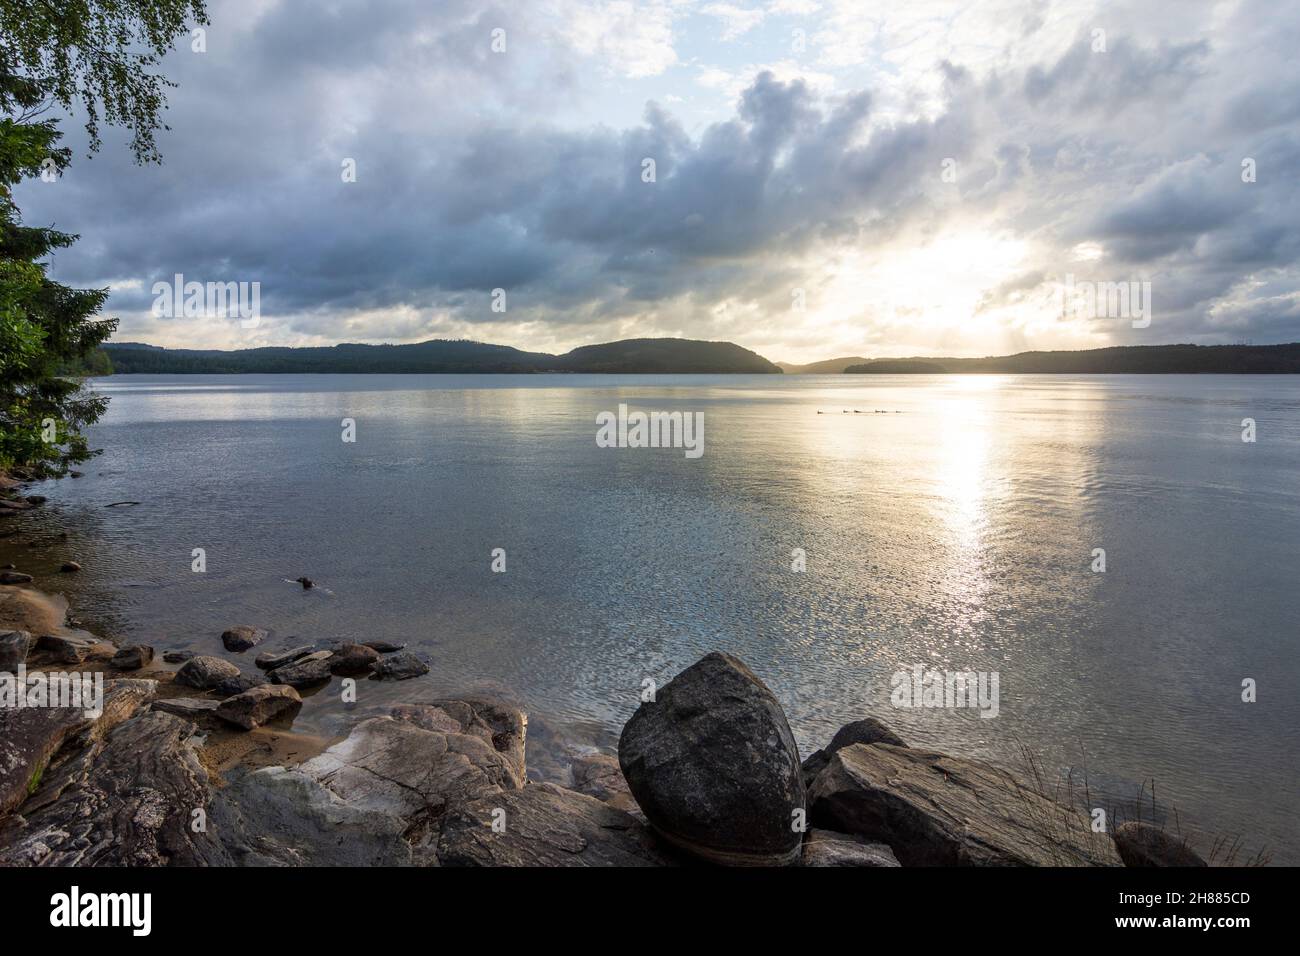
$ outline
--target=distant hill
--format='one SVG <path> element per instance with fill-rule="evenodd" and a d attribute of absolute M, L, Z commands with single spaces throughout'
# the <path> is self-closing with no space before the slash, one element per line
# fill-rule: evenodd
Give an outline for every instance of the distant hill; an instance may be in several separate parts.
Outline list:
<path fill-rule="evenodd" d="M 1300 343 L 1263 346 L 1241 345 L 1218 346 L 1178 345 L 1115 347 L 1074 351 L 1025 352 L 1003 357 L 967 358 L 924 357 L 897 359 L 880 359 L 850 366 L 844 372 L 851 374 L 1001 373 L 1023 374 L 1040 373 L 1094 374 L 1211 373 L 1300 373 Z"/>
<path fill-rule="evenodd" d="M 723 373 L 780 373 L 780 368 L 755 353 L 732 343 L 665 338 L 628 340 L 578 348 L 559 356 L 464 340 L 435 340 L 409 345 L 342 344 L 331 347 L 271 347 L 233 351 L 170 349 L 136 343 L 109 344 L 103 347 L 115 373 L 183 374 L 188 373 L 502 373 L 514 372 Z"/>
<path fill-rule="evenodd" d="M 783 362 L 777 363 L 786 374 L 839 374 L 844 372 L 849 366 L 868 363 L 873 360 L 864 357 L 855 356 L 838 358 L 800 365 Z"/>

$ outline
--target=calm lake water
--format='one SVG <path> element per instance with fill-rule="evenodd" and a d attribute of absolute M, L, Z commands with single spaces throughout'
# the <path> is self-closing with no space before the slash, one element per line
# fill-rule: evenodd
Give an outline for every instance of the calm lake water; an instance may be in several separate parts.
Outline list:
<path fill-rule="evenodd" d="M 780 697 L 805 755 L 848 720 L 875 714 L 913 742 L 1018 767 L 1026 746 L 1049 772 L 1086 766 L 1095 805 L 1129 799 L 1154 778 L 1161 811 L 1176 807 L 1183 826 L 1243 835 L 1248 849 L 1271 848 L 1275 862 L 1300 863 L 1297 785 L 1300 775 L 1300 378 L 1279 376 L 120 376 L 95 383 L 113 402 L 91 439 L 106 450 L 79 478 L 42 486 L 51 501 L 26 527 L 70 540 L 19 556 L 25 570 L 50 573 L 69 555 L 84 563 L 82 575 L 42 579 L 64 589 L 77 614 L 112 637 L 225 655 L 218 634 L 238 622 L 272 628 L 272 642 L 375 637 L 409 642 L 432 662 L 431 676 L 403 684 L 360 683 L 363 710 L 408 697 L 487 684 L 512 689 L 537 715 L 595 745 L 612 746 L 647 677 L 662 683 L 712 648 L 740 655 Z M 999 673 L 1000 714 L 891 707 L 890 675 L 915 666 Z M 679 449 L 598 449 L 595 416 L 622 403 L 643 410 L 703 412 L 706 452 L 692 461 Z M 337 732 L 357 717 L 337 699 L 337 685 L 310 698 L 298 726 Z M 1242 679 L 1258 681 L 1258 702 L 1242 703 Z M 491 571 L 493 548 L 506 549 L 506 574 Z M 207 573 L 191 572 L 193 548 L 205 549 Z M 1258 441 L 1241 441 L 1245 417 L 1257 422 Z M 356 442 L 343 442 L 341 419 L 355 419 Z M 1106 573 L 1093 573 L 1093 549 L 1105 548 Z M 807 572 L 791 571 L 795 548 L 806 551 Z M 307 593 L 288 580 L 306 574 L 319 586 Z"/>

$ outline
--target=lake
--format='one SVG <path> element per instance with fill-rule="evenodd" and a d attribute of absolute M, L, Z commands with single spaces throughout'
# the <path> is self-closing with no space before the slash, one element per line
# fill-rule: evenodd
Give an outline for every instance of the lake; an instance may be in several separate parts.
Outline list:
<path fill-rule="evenodd" d="M 509 688 L 543 722 L 594 746 L 611 747 L 648 679 L 660 684 L 711 649 L 743 658 L 781 698 L 803 754 L 825 743 L 844 722 L 874 714 L 913 743 L 1018 767 L 1026 747 L 1049 773 L 1086 770 L 1095 806 L 1128 801 L 1154 779 L 1159 810 L 1208 833 L 1242 834 L 1249 852 L 1265 845 L 1278 863 L 1300 863 L 1296 802 L 1300 765 L 1300 378 L 1280 376 L 193 376 L 118 376 L 93 383 L 113 404 L 90 438 L 105 454 L 83 466 L 84 477 L 40 486 L 50 503 L 22 520 L 48 539 L 65 530 L 69 541 L 7 559 L 40 574 L 75 556 L 83 573 L 58 578 L 77 616 L 113 638 L 221 654 L 221 631 L 240 622 L 272 629 L 268 648 L 296 639 L 382 638 L 407 642 L 431 661 L 430 676 L 401 684 L 362 682 L 356 708 L 339 701 L 336 684 L 309 699 L 296 726 L 336 733 L 362 712 L 413 696 L 484 686 Z M 998 674 L 997 717 L 967 708 L 898 708 L 891 703 L 892 674 L 915 667 Z M 680 448 L 597 447 L 597 415 L 628 409 L 703 414 L 703 454 L 691 458 Z M 1243 680 L 1257 682 L 1257 702 L 1242 702 Z M 1257 441 L 1243 442 L 1243 418 L 1256 421 Z M 194 549 L 203 549 L 206 572 L 192 571 Z M 493 571 L 494 549 L 504 549 L 505 573 Z M 304 574 L 318 585 L 308 592 L 291 581 Z"/>

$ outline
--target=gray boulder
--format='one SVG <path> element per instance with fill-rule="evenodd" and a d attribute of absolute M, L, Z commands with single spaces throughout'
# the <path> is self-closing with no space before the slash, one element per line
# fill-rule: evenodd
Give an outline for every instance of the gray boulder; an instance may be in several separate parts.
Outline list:
<path fill-rule="evenodd" d="M 301 697 L 292 686 L 267 684 L 259 686 L 223 700 L 216 709 L 216 716 L 230 723 L 251 731 L 275 718 L 295 715 L 302 705 Z"/>
<path fill-rule="evenodd" d="M 870 841 L 886 843 L 904 866 L 1068 866 L 1119 865 L 1119 858 L 1108 836 L 1092 832 L 1088 817 L 1080 810 L 1058 803 L 987 764 L 931 752 L 883 744 L 853 744 L 834 754 L 809 791 L 809 817 L 814 826 L 860 835 Z"/>
<path fill-rule="evenodd" d="M 807 832 L 802 848 L 801 865 L 807 867 L 900 867 L 899 862 L 890 848 L 886 844 L 870 843 L 856 836 L 823 830 L 814 829 Z"/>
<path fill-rule="evenodd" d="M 248 626 L 236 626 L 224 632 L 221 637 L 224 646 L 229 652 L 239 653 L 247 650 L 259 644 L 266 638 L 267 634 L 265 630 Z"/>
<path fill-rule="evenodd" d="M 670 865 L 672 861 L 656 844 L 648 829 L 634 818 L 594 798 L 545 783 L 530 783 L 523 789 L 500 793 L 454 808 L 443 825 L 437 851 L 440 862 L 446 866 L 579 867 L 605 866 L 630 867 Z"/>
<path fill-rule="evenodd" d="M 795 830 L 796 812 L 805 806 L 805 792 L 796 745 L 780 705 L 769 689 L 736 657 L 714 652 L 683 671 L 659 691 L 655 702 L 643 702 L 624 727 L 619 744 L 619 762 L 632 794 L 652 826 L 671 843 L 710 862 L 747 865 L 782 865 L 798 861 L 802 835 Z"/>
<path fill-rule="evenodd" d="M 223 659 L 209 656 L 200 655 L 192 657 L 184 663 L 176 673 L 175 682 L 201 690 L 209 690 L 224 679 L 240 677 L 239 668 L 234 664 Z"/>
<path fill-rule="evenodd" d="M 1187 845 L 1185 841 L 1151 824 L 1140 822 L 1126 822 L 1117 827 L 1113 835 L 1115 846 L 1126 867 L 1206 867 L 1207 863 Z"/>

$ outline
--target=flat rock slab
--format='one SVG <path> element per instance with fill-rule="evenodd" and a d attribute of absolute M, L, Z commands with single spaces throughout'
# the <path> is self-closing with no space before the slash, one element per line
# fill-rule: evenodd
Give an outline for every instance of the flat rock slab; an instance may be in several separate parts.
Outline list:
<path fill-rule="evenodd" d="M 36 707 L 28 708 L 0 707 L 0 817 L 19 806 L 37 787 L 50 760 L 62 748 L 76 738 L 90 739 L 100 736 L 135 713 L 156 692 L 157 682 L 149 680 L 117 680 L 104 682 L 103 713 L 96 717 L 88 716 L 82 708 Z"/>
<path fill-rule="evenodd" d="M 309 644 L 281 651 L 264 651 L 258 654 L 254 662 L 257 667 L 264 670 L 272 670 L 298 660 L 315 651 L 315 646 Z"/>
<path fill-rule="evenodd" d="M 886 844 L 872 843 L 852 835 L 814 829 L 808 832 L 803 844 L 801 865 L 807 867 L 899 867 L 900 863 L 890 848 Z"/>
<path fill-rule="evenodd" d="M 152 701 L 151 710 L 161 712 L 188 719 L 194 720 L 215 712 L 219 705 L 219 701 L 196 698 L 172 698 Z"/>
<path fill-rule="evenodd" d="M 188 721 L 162 712 L 149 712 L 122 723 L 101 738 L 52 768 L 34 794 L 0 831 L 0 865 L 59 866 L 105 866 L 226 865 L 231 860 L 211 833 L 195 833 L 191 826 L 194 810 L 207 810 L 210 798 L 208 778 L 189 739 L 195 726 Z"/>
<path fill-rule="evenodd" d="M 464 734 L 482 740 L 504 758 L 510 770 L 515 787 L 523 787 L 527 779 L 526 760 L 527 715 L 520 709 L 504 701 L 485 697 L 442 699 L 427 703 L 408 704 L 395 706 L 391 713 L 395 719 L 408 721 L 423 729 L 453 734 Z"/>
<path fill-rule="evenodd" d="M 438 858 L 444 866 L 579 867 L 606 866 L 669 866 L 674 861 L 658 846 L 648 828 L 629 815 L 594 798 L 545 783 L 529 783 L 525 788 L 480 799 L 452 810 L 445 821 L 438 845 Z"/>
<path fill-rule="evenodd" d="M 816 826 L 854 834 L 888 845 L 904 866 L 1120 866 L 1120 859 L 1108 835 L 1092 833 L 1088 817 L 1080 810 L 1062 805 L 1020 784 L 1009 774 L 983 763 L 932 752 L 883 744 L 854 744 L 836 752 L 815 780 L 809 794 L 810 821 Z"/>
<path fill-rule="evenodd" d="M 247 730 L 252 730 L 278 717 L 292 716 L 301 709 L 302 699 L 292 686 L 265 684 L 250 689 L 221 701 L 215 712 L 219 718 Z"/>
<path fill-rule="evenodd" d="M 805 781 L 809 787 L 817 774 L 829 763 L 830 756 L 847 746 L 854 744 L 864 744 L 883 743 L 906 748 L 907 743 L 883 722 L 874 718 L 865 718 L 845 725 L 836 733 L 826 748 L 816 751 L 803 761 L 802 768 Z"/>

